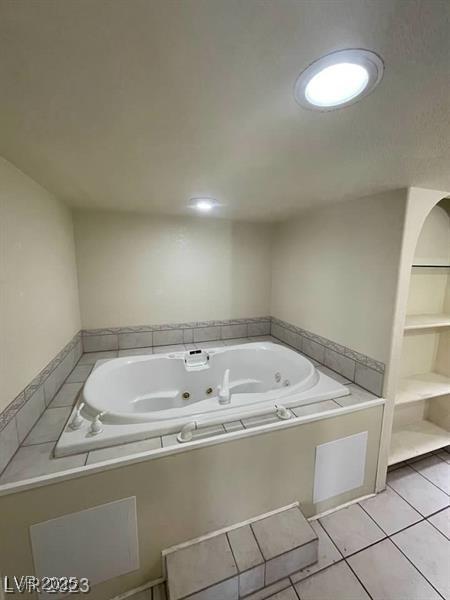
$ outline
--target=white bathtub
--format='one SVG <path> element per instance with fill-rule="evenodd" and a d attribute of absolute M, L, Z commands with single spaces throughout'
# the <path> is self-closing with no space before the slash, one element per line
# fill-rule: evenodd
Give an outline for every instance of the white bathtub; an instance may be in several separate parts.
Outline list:
<path fill-rule="evenodd" d="M 203 426 L 236 420 L 244 417 L 278 411 L 279 418 L 287 418 L 285 407 L 307 404 L 348 394 L 347 388 L 319 372 L 310 361 L 303 356 L 283 346 L 267 342 L 262 342 L 204 350 L 119 358 L 110 360 L 97 367 L 87 380 L 82 393 L 82 408 L 74 430 L 75 408 L 55 449 L 56 457 L 165 434 L 178 432 L 184 427 L 188 430 Z M 226 375 L 227 369 L 229 382 L 227 386 Z"/>

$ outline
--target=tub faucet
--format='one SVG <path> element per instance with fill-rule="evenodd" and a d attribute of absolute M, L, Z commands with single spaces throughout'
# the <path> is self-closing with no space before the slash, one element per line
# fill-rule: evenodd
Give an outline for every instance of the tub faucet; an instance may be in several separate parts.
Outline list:
<path fill-rule="evenodd" d="M 181 443 L 186 442 L 192 441 L 193 436 L 193 432 L 196 428 L 196 423 L 197 422 L 193 421 L 188 423 L 183 426 L 180 432 L 177 436 L 177 441 Z"/>
<path fill-rule="evenodd" d="M 231 395 L 229 385 L 229 381 L 230 369 L 226 369 L 224 375 L 222 383 L 219 387 L 218 398 L 220 404 L 226 404 L 230 403 L 231 399 Z"/>
<path fill-rule="evenodd" d="M 84 420 L 82 416 L 81 417 L 81 412 L 84 406 L 84 402 L 81 402 L 76 410 L 76 412 L 69 425 L 69 426 L 72 430 L 76 430 L 80 429 L 84 422 Z"/>
<path fill-rule="evenodd" d="M 91 424 L 89 431 L 90 435 L 96 435 L 100 434 L 103 430 L 103 428 L 101 418 L 107 413 L 103 412 L 102 412 L 97 414 L 94 420 Z"/>

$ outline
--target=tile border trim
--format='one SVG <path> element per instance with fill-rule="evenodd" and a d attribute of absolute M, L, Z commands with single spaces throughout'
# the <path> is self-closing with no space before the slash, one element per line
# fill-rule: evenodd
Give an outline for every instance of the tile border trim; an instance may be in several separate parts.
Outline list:
<path fill-rule="evenodd" d="M 47 380 L 61 364 L 71 351 L 78 347 L 78 352 L 81 356 L 82 350 L 81 341 L 82 341 L 80 330 L 73 337 L 63 348 L 38 374 L 0 413 L 0 432 L 8 425 L 34 394 Z"/>
<path fill-rule="evenodd" d="M 147 332 L 186 329 L 193 329 L 217 326 L 240 325 L 255 323 L 271 322 L 272 317 L 268 316 L 260 317 L 219 320 L 184 322 L 180 322 L 160 324 L 103 328 L 95 329 L 84 329 L 81 333 L 83 337 L 99 335 L 116 335 L 130 333 L 142 333 Z"/>
<path fill-rule="evenodd" d="M 271 322 L 271 329 L 274 324 L 314 341 L 327 348 L 345 356 L 379 372 L 384 374 L 385 368 L 384 363 L 314 333 L 277 318 L 269 316 L 263 316 L 261 317 L 234 319 L 170 323 L 151 325 L 129 326 L 92 329 L 86 329 L 81 331 L 82 338 L 99 335 L 117 335 L 129 333 L 139 333 L 159 331 L 194 329 L 218 326 L 241 325 Z"/>
<path fill-rule="evenodd" d="M 271 319 L 272 327 L 274 324 L 287 330 L 298 334 L 303 337 L 311 340 L 321 345 L 326 349 L 329 349 L 355 361 L 380 373 L 384 373 L 385 369 L 385 364 L 368 356 L 332 341 L 319 335 L 282 320 L 272 317 Z"/>

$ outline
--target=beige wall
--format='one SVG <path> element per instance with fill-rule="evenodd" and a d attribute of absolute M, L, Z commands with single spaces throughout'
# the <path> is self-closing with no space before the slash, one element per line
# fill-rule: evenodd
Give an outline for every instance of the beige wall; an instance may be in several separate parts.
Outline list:
<path fill-rule="evenodd" d="M 202 448 L 186 449 L 180 453 L 115 468 L 65 481 L 57 482 L 34 489 L 0 497 L 0 575 L 34 574 L 29 532 L 30 525 L 122 498 L 136 496 L 139 542 L 140 570 L 96 585 L 89 597 L 93 600 L 106 600 L 161 575 L 161 551 L 173 545 L 286 505 L 298 500 L 307 517 L 374 491 L 379 439 L 383 407 L 379 405 L 351 413 L 263 433 Z M 369 431 L 364 482 L 361 487 L 315 505 L 312 501 L 316 445 L 361 432 Z"/>
<path fill-rule="evenodd" d="M 277 225 L 274 240 L 272 291 L 272 315 L 384 362 L 388 360 L 406 197 L 406 189 L 360 199 L 303 213 L 298 219 Z"/>
<path fill-rule="evenodd" d="M 74 216 L 82 324 L 86 328 L 249 317 L 270 314 L 270 276 L 271 229 L 269 225 L 200 218 L 155 217 L 132 214 L 107 212 L 77 211 Z"/>
<path fill-rule="evenodd" d="M 41 187 L 6 161 L 0 158 L 0 328 L 1 332 L 0 389 L 0 410 L 5 407 L 64 346 L 80 328 L 72 219 L 70 211 Z"/>

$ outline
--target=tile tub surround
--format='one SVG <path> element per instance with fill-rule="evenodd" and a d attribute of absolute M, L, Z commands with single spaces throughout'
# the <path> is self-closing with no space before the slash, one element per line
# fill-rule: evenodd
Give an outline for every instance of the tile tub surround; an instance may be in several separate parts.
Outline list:
<path fill-rule="evenodd" d="M 82 343 L 81 332 L 78 332 L 70 341 L 57 355 L 13 400 L 0 414 L 0 472 L 4 469 L 27 435 L 52 401 L 56 394 L 72 371 L 82 355 Z"/>
<path fill-rule="evenodd" d="M 145 354 L 162 353 L 174 349 L 183 350 L 267 339 L 276 342 L 281 342 L 303 353 L 328 375 L 345 384 L 353 380 L 360 386 L 358 394 L 354 394 L 340 405 L 345 406 L 367 399 L 361 387 L 381 396 L 384 365 L 365 356 L 311 333 L 269 316 L 255 318 L 168 324 L 89 330 L 79 332 L 49 364 L 13 401 L 0 415 L 0 474 L 44 411 L 52 402 L 52 409 L 72 405 L 75 387 L 83 384 L 96 360 L 131 355 L 141 352 Z M 73 385 L 72 390 L 64 390 L 65 397 L 58 394 L 63 382 Z M 331 408 L 330 404 L 320 409 L 325 411 Z M 300 410 L 298 417 L 306 412 Z"/>
<path fill-rule="evenodd" d="M 77 333 L 72 339 L 58 354 L 0 414 L 0 474 L 33 426 L 56 396 L 63 383 L 83 383 L 95 362 L 95 356 L 98 352 L 103 354 L 102 358 L 111 358 L 118 355 L 123 356 L 136 353 L 138 348 L 143 348 L 142 353 L 165 352 L 164 346 L 179 344 L 192 344 L 195 338 L 199 341 L 236 338 L 270 335 L 270 316 L 255 318 L 202 322 L 168 324 L 83 331 Z M 54 407 L 61 406 L 60 402 L 68 402 L 60 399 Z M 84 350 L 85 353 L 82 360 L 77 364 Z"/>
<path fill-rule="evenodd" d="M 299 351 L 351 381 L 379 396 L 382 395 L 385 365 L 381 362 L 311 332 L 270 316 L 255 318 L 139 326 L 82 330 L 84 352 L 93 352 L 130 349 L 169 345 L 209 342 L 221 340 L 227 343 L 234 339 L 270 335 Z"/>
<path fill-rule="evenodd" d="M 378 396 L 382 396 L 384 377 L 385 365 L 381 362 L 313 333 L 276 318 L 271 317 L 271 335 L 296 349 L 330 369 L 336 372 L 349 381 L 354 383 Z"/>
<path fill-rule="evenodd" d="M 73 406 L 89 373 L 102 362 L 135 351 L 133 350 L 107 351 L 83 354 L 49 405 L 34 426 L 33 430 L 21 442 L 17 453 L 6 468 L 6 463 L 0 470 L 0 484 L 18 482 L 25 479 L 61 472 L 73 466 L 71 462 L 66 462 L 53 458 L 53 447 L 64 426 L 68 411 Z M 75 467 L 88 466 L 101 461 L 124 457 L 161 448 L 180 446 L 175 434 L 119 445 L 74 456 L 82 456 L 84 460 L 76 462 Z M 292 409 L 292 420 L 326 413 L 350 406 L 378 398 L 354 384 L 349 385 L 351 395 L 346 397 L 347 402 L 328 400 Z M 223 434 L 250 429 L 264 425 L 275 425 L 280 423 L 279 419 L 271 415 L 229 422 L 222 425 L 202 428 L 194 433 L 194 441 L 207 440 Z M 157 346 L 143 349 L 144 353 L 156 353 L 226 345 L 228 343 L 249 343 L 262 340 L 278 343 L 284 343 L 269 336 L 260 336 L 234 340 L 223 340 L 194 344 L 182 344 L 171 346 Z M 3 445 L 13 453 L 17 451 L 17 431 L 14 421 L 12 426 L 6 428 Z M 345 383 L 345 379 L 323 366 L 327 375 Z M 30 444 L 31 450 L 20 452 Z M 47 445 L 41 452 L 40 444 Z"/>
<path fill-rule="evenodd" d="M 310 332 L 269 316 L 253 318 L 137 326 L 86 330 L 79 332 L 65 347 L 11 403 L 0 415 L 0 445 L 3 449 L 0 470 L 11 457 L 12 448 L 16 447 L 52 400 L 84 350 L 86 354 L 76 373 L 71 374 L 70 382 L 81 383 L 88 364 L 94 364 L 94 353 L 110 353 L 109 357 L 136 354 L 141 347 L 143 353 L 152 353 L 152 348 L 159 347 L 163 353 L 164 346 L 196 344 L 209 344 L 220 341 L 225 344 L 241 343 L 247 339 L 270 335 L 309 357 L 342 376 L 345 381 L 351 381 L 379 396 L 382 392 L 384 365 L 379 362 Z M 16 436 L 9 431 L 2 435 L 2 430 L 19 414 Z"/>
<path fill-rule="evenodd" d="M 84 330 L 82 331 L 83 345 L 84 352 L 92 352 L 130 349 L 134 348 L 182 344 L 220 340 L 226 340 L 234 338 L 245 338 L 258 336 L 269 335 L 271 327 L 271 316 L 263 317 L 194 322 L 136 326 L 128 327 L 118 327 Z"/>

